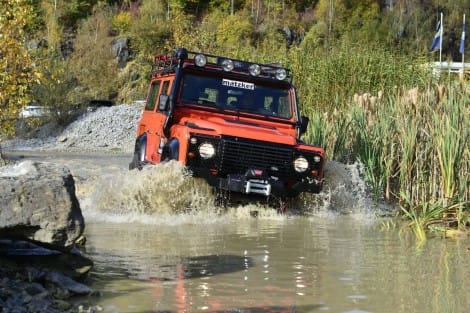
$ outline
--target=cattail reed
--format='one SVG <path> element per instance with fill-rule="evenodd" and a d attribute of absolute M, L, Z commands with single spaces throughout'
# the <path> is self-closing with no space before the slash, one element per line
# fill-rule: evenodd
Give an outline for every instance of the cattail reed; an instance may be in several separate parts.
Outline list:
<path fill-rule="evenodd" d="M 301 108 L 310 118 L 311 123 L 305 139 L 310 143 L 321 145 L 326 148 L 327 156 L 331 159 L 347 162 L 361 161 L 364 166 L 365 175 L 377 200 L 382 199 L 398 203 L 404 216 L 410 219 L 410 226 L 418 238 L 424 239 L 429 229 L 440 229 L 447 227 L 464 227 L 470 225 L 470 176 L 470 88 L 449 78 L 445 79 L 446 83 L 436 83 L 434 78 L 425 69 L 379 49 L 364 50 L 360 46 L 338 46 L 324 54 L 316 50 L 295 51 L 291 57 L 295 73 L 300 73 L 296 80 L 299 89 Z"/>

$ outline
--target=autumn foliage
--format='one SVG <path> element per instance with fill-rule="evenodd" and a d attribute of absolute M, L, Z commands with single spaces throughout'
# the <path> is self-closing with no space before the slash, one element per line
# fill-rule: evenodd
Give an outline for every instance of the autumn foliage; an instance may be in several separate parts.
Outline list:
<path fill-rule="evenodd" d="M 461 11 L 469 7 L 470 0 L 457 0 L 448 2 L 414 0 L 390 1 L 393 5 L 386 6 L 387 1 L 367 0 L 189 0 L 81 0 L 59 1 L 37 0 L 0 0 L 0 114 L 1 132 L 11 134 L 20 109 L 31 100 L 53 108 L 52 112 L 67 112 L 91 99 L 108 99 L 121 103 L 144 98 L 152 55 L 179 47 L 258 62 L 278 62 L 294 70 L 294 81 L 299 90 L 299 102 L 308 113 L 320 108 L 329 110 L 336 104 L 345 103 L 357 91 L 375 92 L 395 86 L 413 87 L 418 83 L 424 84 L 426 79 L 421 72 L 411 67 L 435 60 L 435 55 L 427 50 L 433 36 L 438 14 L 441 10 L 445 12 L 448 38 L 460 38 Z M 112 42 L 122 38 L 129 41 L 129 56 L 124 64 L 118 63 L 115 53 L 111 48 Z M 444 57 L 454 59 L 459 40 L 446 40 L 443 50 Z M 40 46 L 30 44 L 38 41 L 44 42 Z"/>
<path fill-rule="evenodd" d="M 28 32 L 32 29 L 32 25 L 35 15 L 33 7 L 28 1 L 2 0 L 0 7 L 0 87 L 0 121 L 3 133 L 11 133 L 13 130 L 13 122 L 22 106 L 26 104 L 30 98 L 30 87 L 41 78 L 41 74 L 35 60 L 28 49 L 26 44 L 27 38 L 32 34 Z"/>

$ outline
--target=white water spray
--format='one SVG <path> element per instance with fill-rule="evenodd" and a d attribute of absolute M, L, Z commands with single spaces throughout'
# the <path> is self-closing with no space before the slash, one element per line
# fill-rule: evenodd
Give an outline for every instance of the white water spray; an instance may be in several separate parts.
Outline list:
<path fill-rule="evenodd" d="M 169 162 L 160 165 L 144 167 L 142 171 L 124 171 L 108 173 L 96 178 L 91 192 L 81 201 L 84 213 L 88 218 L 118 222 L 163 223 L 193 223 L 199 220 L 206 222 L 210 221 L 214 222 L 223 219 L 237 219 L 252 218 L 254 211 L 257 218 L 281 220 L 287 217 L 264 203 L 255 203 L 243 205 L 233 205 L 226 208 L 221 208 L 214 205 L 215 198 L 214 191 L 203 179 L 191 177 L 179 162 Z M 320 194 L 303 194 L 297 199 L 290 202 L 290 208 L 287 215 L 295 214 L 319 216 L 343 214 L 370 213 L 375 204 L 367 192 L 367 187 L 361 175 L 362 169 L 360 164 L 347 165 L 332 161 L 327 163 L 325 175 L 325 182 L 323 190 Z"/>

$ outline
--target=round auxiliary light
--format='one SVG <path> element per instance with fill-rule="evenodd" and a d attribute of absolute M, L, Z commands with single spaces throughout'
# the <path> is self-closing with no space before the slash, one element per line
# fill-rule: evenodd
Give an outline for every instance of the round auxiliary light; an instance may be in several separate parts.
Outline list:
<path fill-rule="evenodd" d="M 197 144 L 198 141 L 196 137 L 191 137 L 190 139 L 190 143 L 194 145 Z"/>
<path fill-rule="evenodd" d="M 305 172 L 308 169 L 309 165 L 307 159 L 302 156 L 300 156 L 294 160 L 294 168 L 296 172 L 301 173 Z"/>
<path fill-rule="evenodd" d="M 315 155 L 313 159 L 315 163 L 319 163 L 321 161 L 321 157 L 317 155 Z"/>
<path fill-rule="evenodd" d="M 213 157 L 215 154 L 215 150 L 214 146 L 210 143 L 206 143 L 208 142 L 201 144 L 198 149 L 199 151 L 200 156 L 204 159 L 208 159 Z"/>
<path fill-rule="evenodd" d="M 257 64 L 251 64 L 249 67 L 249 71 L 250 75 L 254 76 L 258 76 L 259 75 L 261 71 L 261 67 Z"/>
<path fill-rule="evenodd" d="M 194 58 L 194 62 L 196 66 L 200 67 L 204 67 L 207 63 L 207 57 L 205 55 L 201 54 L 197 54 Z"/>
<path fill-rule="evenodd" d="M 229 59 L 224 59 L 226 60 L 223 60 L 221 65 L 222 65 L 223 70 L 228 72 L 233 70 L 234 66 L 234 65 L 233 61 Z"/>
<path fill-rule="evenodd" d="M 284 80 L 287 76 L 287 71 L 285 69 L 281 68 L 276 70 L 276 74 L 275 75 L 278 80 Z"/>

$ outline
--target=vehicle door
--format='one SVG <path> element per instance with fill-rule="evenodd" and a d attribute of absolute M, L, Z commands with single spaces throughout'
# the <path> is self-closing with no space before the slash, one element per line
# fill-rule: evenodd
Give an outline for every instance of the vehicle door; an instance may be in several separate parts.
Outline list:
<path fill-rule="evenodd" d="M 167 118 L 166 112 L 159 110 L 159 101 L 161 93 L 167 95 L 171 85 L 171 79 L 166 78 L 164 79 L 159 79 L 152 82 L 150 87 L 140 126 L 139 133 L 143 134 L 147 137 L 146 144 L 146 159 L 156 163 L 161 162 L 161 156 L 164 144 L 166 143 L 166 138 L 163 131 L 163 126 Z"/>

